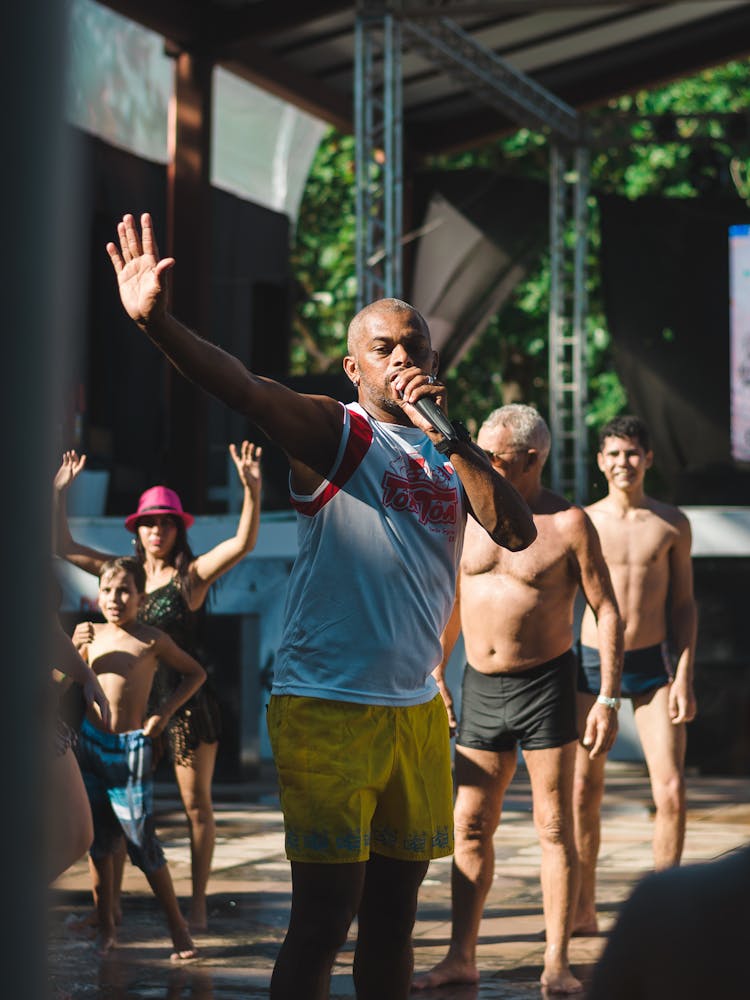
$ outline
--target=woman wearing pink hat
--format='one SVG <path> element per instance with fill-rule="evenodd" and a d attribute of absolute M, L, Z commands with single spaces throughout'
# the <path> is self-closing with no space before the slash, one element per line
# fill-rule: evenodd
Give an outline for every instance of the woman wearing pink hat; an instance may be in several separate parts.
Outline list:
<path fill-rule="evenodd" d="M 146 592 L 138 618 L 167 632 L 182 648 L 199 658 L 197 627 L 211 585 L 255 547 L 259 526 L 261 477 L 260 468 L 261 448 L 243 440 L 239 453 L 233 444 L 228 447 L 244 489 L 243 504 L 235 536 L 196 557 L 187 541 L 187 529 L 195 522 L 192 515 L 184 511 L 178 494 L 165 486 L 153 486 L 141 495 L 136 511 L 125 519 L 125 527 L 135 534 L 135 549 L 146 570 Z M 191 930 L 206 930 L 207 922 L 206 892 L 215 840 L 211 787 L 221 727 L 218 703 L 209 681 L 172 717 L 167 729 L 167 740 L 182 801 L 190 826 L 193 891 L 189 919 Z M 112 556 L 80 545 L 71 537 L 65 514 L 64 492 L 84 467 L 85 457 L 66 451 L 54 481 L 58 528 L 58 554 L 87 572 L 98 575 L 101 565 Z M 160 702 L 177 682 L 164 667 L 157 672 L 152 697 Z"/>

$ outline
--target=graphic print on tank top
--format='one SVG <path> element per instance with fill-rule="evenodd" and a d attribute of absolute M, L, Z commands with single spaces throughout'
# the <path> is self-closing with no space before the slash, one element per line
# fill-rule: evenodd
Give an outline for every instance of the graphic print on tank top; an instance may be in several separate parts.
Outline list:
<path fill-rule="evenodd" d="M 426 470 L 426 462 L 417 452 L 411 454 L 405 453 L 398 457 L 385 472 L 382 481 L 382 500 L 384 507 L 397 511 L 407 510 L 416 515 L 420 523 L 432 531 L 446 534 L 451 541 L 455 538 L 458 514 L 458 493 L 451 480 L 453 470 L 450 465 L 433 467 L 431 476 Z"/>

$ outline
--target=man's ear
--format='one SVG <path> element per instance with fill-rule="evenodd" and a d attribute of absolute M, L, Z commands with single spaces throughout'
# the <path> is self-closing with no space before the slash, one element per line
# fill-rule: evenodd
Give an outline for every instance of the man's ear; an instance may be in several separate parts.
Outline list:
<path fill-rule="evenodd" d="M 603 473 L 605 472 L 603 455 L 601 451 L 598 451 L 596 456 L 597 460 L 597 464 L 600 471 Z"/>
<path fill-rule="evenodd" d="M 645 453 L 645 468 L 648 469 L 652 467 L 654 458 L 653 451 L 650 450 Z"/>
<path fill-rule="evenodd" d="M 360 377 L 355 359 L 351 356 L 346 355 L 343 360 L 343 367 L 346 374 L 355 387 L 358 387 Z"/>
<path fill-rule="evenodd" d="M 535 449 L 532 448 L 527 450 L 524 466 L 524 471 L 530 471 L 539 460 L 539 452 Z"/>

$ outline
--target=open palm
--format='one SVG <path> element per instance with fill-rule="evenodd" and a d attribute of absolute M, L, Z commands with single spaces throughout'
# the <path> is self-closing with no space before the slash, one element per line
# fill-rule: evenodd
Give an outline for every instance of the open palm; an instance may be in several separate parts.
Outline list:
<path fill-rule="evenodd" d="M 238 474 L 244 486 L 256 493 L 260 490 L 261 480 L 261 469 L 260 462 L 262 454 L 262 448 L 246 440 L 241 443 L 239 452 L 233 443 L 229 447 L 231 456 L 237 469 Z"/>
<path fill-rule="evenodd" d="M 144 213 L 141 217 L 141 231 L 139 235 L 133 215 L 125 215 L 118 225 L 119 248 L 115 243 L 107 243 L 107 251 L 112 261 L 117 277 L 122 304 L 130 317 L 140 325 L 144 325 L 165 310 L 163 274 L 174 265 L 174 258 L 159 259 L 150 215 Z"/>
<path fill-rule="evenodd" d="M 61 464 L 54 478 L 53 483 L 54 489 L 59 492 L 68 488 L 73 481 L 84 468 L 86 461 L 86 455 L 79 456 L 74 450 L 64 452 Z"/>

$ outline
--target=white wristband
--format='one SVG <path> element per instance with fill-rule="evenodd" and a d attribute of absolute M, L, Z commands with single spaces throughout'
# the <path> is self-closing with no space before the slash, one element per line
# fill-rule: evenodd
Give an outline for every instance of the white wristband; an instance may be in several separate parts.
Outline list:
<path fill-rule="evenodd" d="M 620 699 L 616 697 L 609 697 L 599 694 L 596 699 L 597 703 L 602 704 L 617 711 L 620 707 Z"/>

